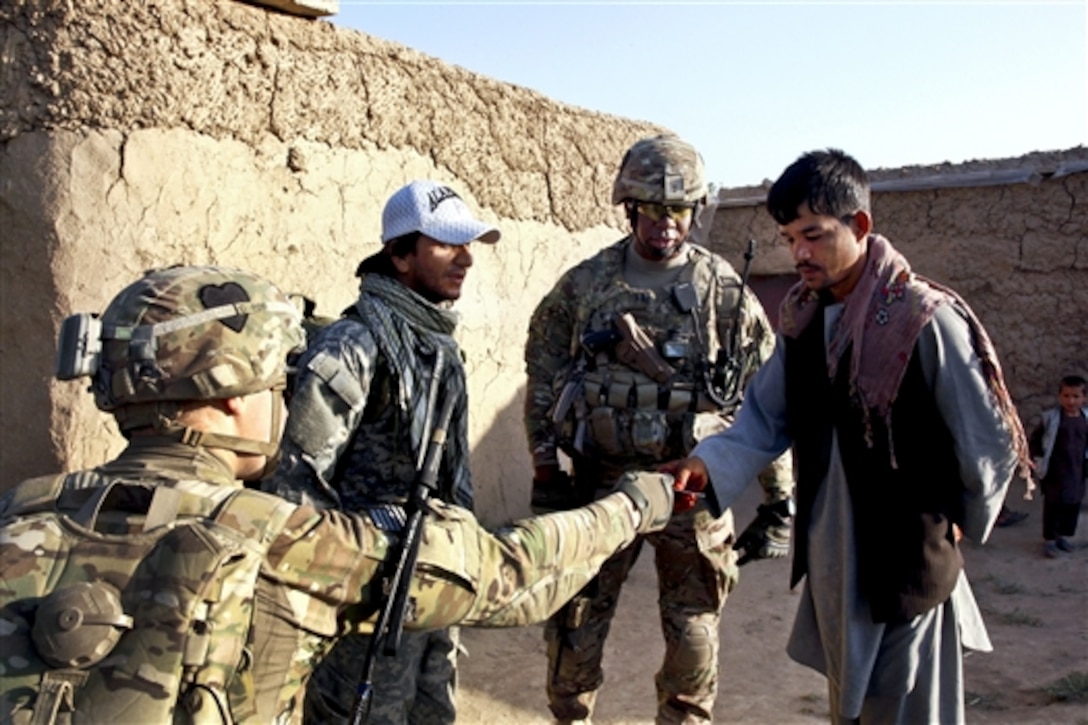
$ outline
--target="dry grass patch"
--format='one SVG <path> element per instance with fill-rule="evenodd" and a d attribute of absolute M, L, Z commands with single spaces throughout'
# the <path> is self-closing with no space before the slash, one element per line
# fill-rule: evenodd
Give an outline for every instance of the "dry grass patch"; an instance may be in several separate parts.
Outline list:
<path fill-rule="evenodd" d="M 1054 700 L 1059 702 L 1078 703 L 1084 702 L 1088 704 L 1088 673 L 1082 672 L 1073 672 L 1043 688 L 1046 693 Z"/>

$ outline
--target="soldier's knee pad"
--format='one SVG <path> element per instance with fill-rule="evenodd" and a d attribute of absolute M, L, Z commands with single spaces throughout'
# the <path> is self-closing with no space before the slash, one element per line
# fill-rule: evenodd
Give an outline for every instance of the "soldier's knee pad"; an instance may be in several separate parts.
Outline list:
<path fill-rule="evenodd" d="M 666 663 L 666 669 L 673 670 L 690 671 L 702 668 L 712 664 L 716 666 L 717 632 L 704 622 L 687 622 L 680 629 L 675 651 Z"/>

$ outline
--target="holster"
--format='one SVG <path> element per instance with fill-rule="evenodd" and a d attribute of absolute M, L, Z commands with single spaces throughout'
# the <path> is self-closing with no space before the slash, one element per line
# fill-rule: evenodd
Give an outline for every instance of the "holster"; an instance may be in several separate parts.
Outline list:
<path fill-rule="evenodd" d="M 624 364 L 641 372 L 659 383 L 664 383 L 675 373 L 674 369 L 660 354 L 649 337 L 630 313 L 625 313 L 614 322 L 622 337 L 615 347 L 616 358 Z"/>
<path fill-rule="evenodd" d="M 573 597 L 563 609 L 564 621 L 564 627 L 569 630 L 577 629 L 583 625 L 586 621 L 592 598 L 583 593 L 579 593 Z"/>
<path fill-rule="evenodd" d="M 586 633 L 580 631 L 588 620 L 592 604 L 599 593 L 599 583 L 595 579 L 557 611 L 554 621 L 558 624 L 556 633 L 567 648 L 577 651 L 581 650 Z"/>

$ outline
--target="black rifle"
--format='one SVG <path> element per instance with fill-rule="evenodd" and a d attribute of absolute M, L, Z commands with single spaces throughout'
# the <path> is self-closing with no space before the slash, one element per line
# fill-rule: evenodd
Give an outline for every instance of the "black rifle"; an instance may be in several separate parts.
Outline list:
<path fill-rule="evenodd" d="M 388 594 L 375 626 L 362 670 L 351 717 L 351 725 L 361 725 L 368 720 L 373 691 L 372 674 L 378 648 L 383 646 L 383 654 L 387 656 L 395 655 L 401 636 L 408 604 L 408 594 L 420 546 L 424 516 L 429 510 L 428 500 L 432 492 L 437 490 L 437 481 L 456 396 L 445 395 L 439 417 L 428 442 L 407 506 L 408 517 L 402 533 L 396 568 L 388 584 Z M 433 400 L 437 385 L 434 379 L 431 388 L 432 395 L 429 410 L 433 410 Z M 440 358 L 436 363 L 436 372 L 441 364 Z"/>
<path fill-rule="evenodd" d="M 741 384 L 747 360 L 742 359 L 739 342 L 739 329 L 744 296 L 756 242 L 754 238 L 750 238 L 744 255 L 745 263 L 741 277 L 741 284 L 728 339 L 723 347 L 719 348 L 714 366 L 713 375 L 706 386 L 708 395 L 715 404 L 723 408 L 729 407 L 737 403 L 741 395 Z"/>

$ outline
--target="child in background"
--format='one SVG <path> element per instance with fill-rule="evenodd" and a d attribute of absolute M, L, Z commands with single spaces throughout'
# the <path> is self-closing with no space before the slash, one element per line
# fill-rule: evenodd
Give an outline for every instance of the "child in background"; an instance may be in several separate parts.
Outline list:
<path fill-rule="evenodd" d="M 1081 503 L 1085 495 L 1085 476 L 1088 472 L 1088 408 L 1086 404 L 1088 385 L 1083 377 L 1076 375 L 1063 377 L 1059 385 L 1059 405 L 1043 412 L 1041 421 L 1031 435 L 1030 446 L 1035 465 L 1035 475 L 1039 480 L 1044 499 L 1043 518 L 1044 556 L 1055 559 L 1062 552 L 1072 552 L 1075 546 L 1066 539 L 1075 535 Z"/>

